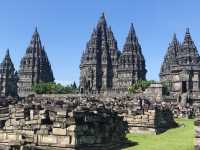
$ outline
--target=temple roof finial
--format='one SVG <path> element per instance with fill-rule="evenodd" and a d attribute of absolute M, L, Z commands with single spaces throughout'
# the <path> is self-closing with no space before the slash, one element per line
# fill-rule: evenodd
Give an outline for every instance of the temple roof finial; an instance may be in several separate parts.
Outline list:
<path fill-rule="evenodd" d="M 176 33 L 173 33 L 173 39 L 177 39 Z"/>
<path fill-rule="evenodd" d="M 136 35 L 136 33 L 132 22 L 131 24 L 128 35 L 127 39 L 130 41 L 132 41 L 137 40 Z"/>
<path fill-rule="evenodd" d="M 187 27 L 186 30 L 186 34 L 190 34 L 189 27 Z"/>
<path fill-rule="evenodd" d="M 7 49 L 6 52 L 6 57 L 10 57 L 9 49 Z"/>
<path fill-rule="evenodd" d="M 101 17 L 105 19 L 105 14 L 106 13 L 102 12 L 102 16 Z"/>
<path fill-rule="evenodd" d="M 190 28 L 186 28 L 186 31 L 183 43 L 188 44 L 191 42 L 193 42 L 189 29 Z"/>
<path fill-rule="evenodd" d="M 132 22 L 130 28 L 129 33 L 130 33 L 134 35 L 135 35 L 135 30 Z"/>
<path fill-rule="evenodd" d="M 172 43 L 177 43 L 178 41 L 176 34 L 175 32 L 173 35 Z"/>
<path fill-rule="evenodd" d="M 103 12 L 98 22 L 98 24 L 106 24 L 106 20 L 104 12 Z"/>
<path fill-rule="evenodd" d="M 38 26 L 36 24 L 35 28 L 35 32 L 38 32 Z"/>

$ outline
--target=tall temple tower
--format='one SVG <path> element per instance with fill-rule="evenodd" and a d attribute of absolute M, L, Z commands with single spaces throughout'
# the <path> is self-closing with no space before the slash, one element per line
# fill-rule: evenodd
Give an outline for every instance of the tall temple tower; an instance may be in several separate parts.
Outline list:
<path fill-rule="evenodd" d="M 128 91 L 128 87 L 138 80 L 146 80 L 146 73 L 147 71 L 145 67 L 145 61 L 144 57 L 142 53 L 141 47 L 139 43 L 132 23 L 131 26 L 123 48 L 123 51 L 119 59 L 118 74 L 118 90 L 122 92 L 126 92 Z"/>
<path fill-rule="evenodd" d="M 15 70 L 14 66 L 10 57 L 9 50 L 7 50 L 6 53 L 5 57 L 0 65 L 0 95 L 3 96 L 9 96 L 16 97 L 17 95 L 17 72 Z"/>
<path fill-rule="evenodd" d="M 81 93 L 98 93 L 108 91 L 112 89 L 114 83 L 116 83 L 112 81 L 116 81 L 117 76 L 116 72 L 117 68 L 117 64 L 119 55 L 119 52 L 117 47 L 117 43 L 113 34 L 111 27 L 108 28 L 104 14 L 102 14 L 95 29 L 94 29 L 90 39 L 86 46 L 86 50 L 83 53 L 81 58 L 80 71 L 80 87 Z"/>
<path fill-rule="evenodd" d="M 187 95 L 191 95 L 198 94 L 200 91 L 200 58 L 198 52 L 198 51 L 191 36 L 188 28 L 187 27 L 183 43 L 181 45 L 178 41 L 175 35 L 174 35 L 173 39 L 168 48 L 167 53 L 164 58 L 164 61 L 161 67 L 160 76 L 161 83 L 162 82 L 168 82 L 168 83 L 170 87 L 170 92 L 174 97 L 180 96 L 185 93 L 189 94 Z"/>
<path fill-rule="evenodd" d="M 128 91 L 128 87 L 132 84 L 137 80 L 145 80 L 146 76 L 145 61 L 142 52 L 141 47 L 136 36 L 135 31 L 132 24 L 127 38 L 124 47 L 123 54 L 119 51 L 117 46 L 117 42 L 112 31 L 111 27 L 108 27 L 106 21 L 104 14 L 102 14 L 95 29 L 93 31 L 90 39 L 86 46 L 86 50 L 82 53 L 80 68 L 80 89 L 81 93 L 104 93 L 111 92 Z"/>
<path fill-rule="evenodd" d="M 29 46 L 28 47 L 25 55 L 21 60 L 19 74 L 18 89 L 18 93 L 20 97 L 23 97 L 28 96 L 28 95 L 33 93 L 32 91 L 32 87 L 35 83 L 48 82 L 53 82 L 54 80 L 53 72 L 52 71 L 51 66 L 44 48 L 41 43 L 40 36 L 36 28 L 34 33 L 33 34 L 32 39 Z"/>

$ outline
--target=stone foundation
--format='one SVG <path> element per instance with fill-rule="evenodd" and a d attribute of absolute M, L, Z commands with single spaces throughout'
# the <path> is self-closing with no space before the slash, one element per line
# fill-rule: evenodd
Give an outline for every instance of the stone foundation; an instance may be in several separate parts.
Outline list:
<path fill-rule="evenodd" d="M 128 129 L 130 133 L 134 133 L 147 134 L 145 133 L 152 134 L 157 134 L 165 131 L 170 128 L 176 127 L 177 125 L 174 120 L 173 117 L 173 115 L 169 109 L 159 108 L 160 109 L 156 108 L 154 109 L 145 111 L 140 114 L 134 115 L 125 115 L 124 118 L 127 121 L 128 125 Z"/>

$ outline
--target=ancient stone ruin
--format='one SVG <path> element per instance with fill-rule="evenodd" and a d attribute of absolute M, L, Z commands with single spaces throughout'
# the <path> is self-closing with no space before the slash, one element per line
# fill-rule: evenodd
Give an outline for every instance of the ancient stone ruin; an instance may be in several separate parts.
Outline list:
<path fill-rule="evenodd" d="M 200 88 L 200 59 L 198 51 L 192 38 L 188 28 L 187 29 L 185 35 L 184 40 L 181 44 L 176 37 L 176 35 L 175 34 L 171 43 L 170 43 L 165 56 L 164 59 L 162 66 L 161 65 L 160 78 L 161 82 L 168 84 L 168 88 L 169 92 L 168 95 L 172 101 L 176 100 L 184 104 L 188 103 L 188 104 L 192 105 L 200 100 L 200 94 L 199 96 Z"/>
<path fill-rule="evenodd" d="M 111 149 L 118 149 L 126 140 L 125 136 L 126 132 L 126 125 L 123 121 L 123 117 L 118 116 L 116 112 L 115 112 L 110 109 L 105 108 L 103 103 L 86 101 L 84 99 L 72 98 L 60 99 L 58 98 L 30 97 L 16 103 L 8 105 L 0 108 L 1 116 L 0 144 L 3 149 L 7 149 L 11 148 L 16 149 L 52 149 L 86 149 L 84 150 L 93 149 L 100 149 L 104 150 Z"/>
<path fill-rule="evenodd" d="M 4 59 L 0 65 L 0 102 L 0 149 L 5 150 L 48 150 L 113 150 L 117 150 L 129 143 L 126 138 L 126 133 L 143 133 L 158 134 L 172 128 L 177 126 L 174 117 L 186 117 L 190 118 L 198 116 L 196 123 L 197 127 L 196 144 L 197 150 L 200 144 L 199 128 L 200 98 L 200 58 L 196 47 L 190 35 L 189 29 L 187 29 L 183 44 L 179 43 L 175 35 L 169 46 L 162 65 L 160 75 L 160 82 L 156 82 L 152 84 L 146 90 L 134 94 L 128 93 L 128 87 L 133 84 L 138 80 L 146 80 L 146 71 L 145 60 L 133 25 L 132 23 L 122 51 L 118 49 L 116 40 L 110 26 L 108 28 L 104 13 L 100 18 L 82 55 L 80 67 L 80 94 L 72 95 L 34 95 L 32 88 L 33 84 L 41 83 L 54 82 L 53 72 L 45 50 L 42 44 L 37 28 L 34 33 L 24 56 L 21 60 L 19 72 L 16 72 L 8 51 Z"/>
<path fill-rule="evenodd" d="M 18 95 L 17 92 L 17 83 L 18 79 L 17 72 L 15 70 L 14 65 L 11 59 L 10 54 L 8 49 L 6 52 L 6 54 L 3 60 L 0 65 L 0 95 L 3 96 L 11 96 L 16 97 Z"/>
<path fill-rule="evenodd" d="M 39 33 L 36 28 L 34 33 L 33 34 L 30 44 L 26 50 L 26 52 L 24 56 L 22 58 L 20 63 L 19 76 L 19 80 L 17 84 L 18 88 L 18 95 L 21 97 L 25 97 L 31 94 L 33 94 L 32 87 L 34 84 L 44 82 L 53 82 L 54 80 L 53 72 L 51 68 L 51 65 L 48 58 L 47 54 L 43 45 L 42 44 Z"/>
<path fill-rule="evenodd" d="M 59 149 L 83 149 L 87 150 L 91 149 L 94 150 L 98 149 L 99 150 L 118 149 L 128 142 L 126 138 L 126 132 L 137 133 L 152 133 L 154 134 L 159 133 L 176 126 L 173 116 L 170 110 L 144 99 L 138 99 L 134 97 L 109 97 L 91 96 L 69 95 L 41 95 L 39 96 L 31 96 L 19 101 L 13 99 L 2 98 L 2 103 L 0 109 L 0 120 L 1 124 L 0 137 L 0 146 L 3 149 L 9 148 L 18 149 Z"/>
<path fill-rule="evenodd" d="M 102 98 L 107 107 L 110 107 L 118 113 L 119 115 L 124 117 L 124 121 L 126 121 L 128 125 L 128 131 L 131 133 L 144 133 L 157 134 L 167 130 L 167 129 L 172 128 L 177 126 L 173 118 L 173 115 L 171 109 L 166 105 L 162 105 L 162 103 L 158 102 L 150 101 L 144 97 L 142 97 L 139 95 L 135 96 L 127 96 Z"/>
<path fill-rule="evenodd" d="M 145 67 L 145 60 L 143 55 L 142 50 L 137 37 L 132 23 L 122 52 L 118 49 L 116 40 L 112 31 L 111 27 L 108 27 L 104 14 L 102 14 L 95 29 L 94 30 L 89 41 L 86 45 L 86 49 L 83 53 L 81 58 L 80 71 L 80 92 L 83 93 L 94 93 L 92 94 L 98 93 L 117 92 L 121 92 L 123 93 L 128 91 L 128 87 L 132 84 L 137 80 L 145 80 L 147 71 Z"/>

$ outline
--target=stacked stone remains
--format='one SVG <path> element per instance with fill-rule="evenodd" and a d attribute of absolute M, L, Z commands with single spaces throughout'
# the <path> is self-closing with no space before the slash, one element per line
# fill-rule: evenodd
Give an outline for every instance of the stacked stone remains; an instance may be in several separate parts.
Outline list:
<path fill-rule="evenodd" d="M 159 82 L 154 82 L 156 83 L 152 83 L 143 93 L 145 96 L 146 94 L 146 98 L 147 96 L 149 100 L 154 101 L 162 101 L 163 99 L 163 95 L 164 89 L 163 85 Z"/>
<path fill-rule="evenodd" d="M 165 85 L 160 83 L 161 82 L 156 82 L 152 84 L 144 91 L 145 92 L 138 94 L 143 96 L 147 99 L 153 102 L 153 101 L 157 103 L 162 103 L 162 105 L 164 105 L 172 111 L 173 115 L 175 118 L 184 117 L 189 118 L 193 118 L 198 114 L 200 110 L 200 106 L 197 102 L 193 103 L 189 103 L 187 99 L 188 99 L 187 94 L 183 94 L 182 97 L 179 97 L 177 98 L 173 96 L 167 94 L 166 91 L 167 89 Z"/>
<path fill-rule="evenodd" d="M 109 149 L 119 149 L 123 144 L 127 142 L 125 137 L 127 132 L 136 133 L 147 133 L 156 134 L 176 126 L 172 113 L 168 107 L 159 103 L 154 103 L 144 98 L 138 96 L 108 97 L 104 97 L 97 95 L 84 96 L 78 95 L 40 95 L 36 96 L 30 96 L 20 101 L 5 99 L 4 97 L 5 102 L 2 101 L 1 105 L 5 107 L 0 109 L 0 118 L 1 122 L 0 139 L 0 149 L 10 148 L 23 149 L 27 148 L 44 149 L 59 149 L 57 150 L 66 149 L 100 149 L 106 150 Z"/>
<path fill-rule="evenodd" d="M 18 82 L 17 72 L 16 72 L 10 56 L 9 51 L 8 49 L 6 52 L 6 54 L 1 64 L 0 65 L 0 96 L 11 96 L 16 97 L 18 95 L 17 92 L 17 80 Z"/>
<path fill-rule="evenodd" d="M 80 93 L 99 93 L 122 92 L 128 92 L 128 87 L 132 84 L 137 80 L 144 80 L 146 77 L 145 61 L 142 52 L 141 47 L 138 40 L 132 24 L 126 40 L 122 54 L 118 49 L 117 42 L 111 29 L 111 27 L 108 27 L 106 21 L 104 13 L 100 18 L 96 27 L 93 31 L 90 39 L 86 46 L 86 50 L 82 53 L 80 68 Z"/>
<path fill-rule="evenodd" d="M 53 72 L 52 71 L 51 66 L 44 48 L 42 45 L 40 38 L 40 36 L 36 27 L 36 29 L 32 37 L 30 44 L 27 49 L 26 52 L 25 56 L 21 59 L 19 74 L 18 89 L 18 93 L 20 97 L 25 97 L 31 94 L 33 94 L 32 87 L 34 84 L 42 82 L 53 82 L 54 80 Z"/>
<path fill-rule="evenodd" d="M 16 149 L 50 149 L 54 150 L 69 149 L 81 149 L 85 150 L 94 149 L 102 150 L 115 149 L 119 149 L 122 144 L 126 141 L 125 135 L 126 131 L 126 125 L 123 121 L 123 117 L 118 116 L 116 112 L 112 111 L 111 109 L 107 109 L 103 103 L 92 98 L 78 97 L 50 97 L 30 97 L 18 102 L 19 103 L 9 105 L 9 117 L 0 131 L 0 146 L 3 149 L 7 149 L 11 148 Z"/>
<path fill-rule="evenodd" d="M 143 96 L 139 95 L 134 95 L 136 96 L 130 96 L 116 97 L 110 98 L 112 97 L 106 98 L 101 98 L 104 102 L 106 105 L 106 107 L 110 108 L 116 111 L 119 115 L 124 117 L 124 121 L 126 121 L 128 125 L 128 129 L 130 133 L 144 133 L 157 134 L 165 131 L 170 128 L 176 127 L 177 125 L 173 118 L 173 114 L 169 106 L 164 104 L 162 104 L 162 102 L 149 101 L 148 99 Z"/>

